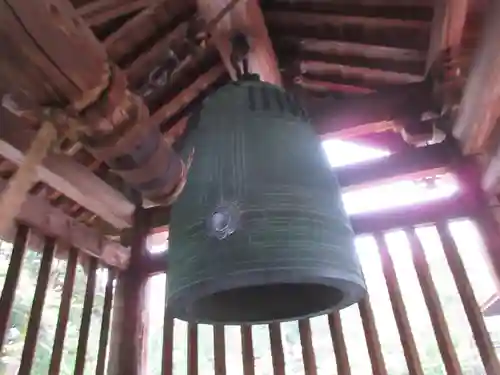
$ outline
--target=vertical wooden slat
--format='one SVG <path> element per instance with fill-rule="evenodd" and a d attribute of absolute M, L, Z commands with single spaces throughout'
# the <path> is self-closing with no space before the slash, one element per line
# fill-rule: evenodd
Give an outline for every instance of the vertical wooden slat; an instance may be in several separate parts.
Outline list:
<path fill-rule="evenodd" d="M 108 278 L 105 291 L 105 295 L 103 307 L 103 314 L 101 324 L 97 362 L 95 375 L 104 375 L 105 365 L 106 361 L 107 349 L 109 338 L 109 332 L 111 312 L 113 296 L 113 289 L 114 285 L 115 275 L 113 270 L 109 269 L 108 272 Z"/>
<path fill-rule="evenodd" d="M 478 231 L 479 232 L 484 244 L 481 248 L 483 256 L 486 262 L 493 280 L 498 291 L 500 291 L 500 234 L 498 222 L 486 202 L 484 209 L 477 213 L 474 217 Z"/>
<path fill-rule="evenodd" d="M 97 258 L 90 258 L 89 262 L 87 280 L 86 288 L 79 332 L 79 337 L 77 347 L 74 374 L 77 375 L 83 375 L 85 363 L 86 354 L 91 318 L 95 290 L 95 286 L 97 263 Z"/>
<path fill-rule="evenodd" d="M 387 372 L 381 349 L 379 337 L 376 327 L 375 322 L 368 295 L 366 295 L 365 298 L 360 301 L 358 305 L 361 319 L 365 335 L 365 339 L 367 344 L 367 347 L 371 362 L 373 375 L 387 375 Z"/>
<path fill-rule="evenodd" d="M 410 243 L 413 261 L 417 275 L 428 310 L 433 328 L 447 374 L 453 375 L 462 373 L 458 359 L 451 338 L 448 327 L 438 296 L 429 268 L 422 245 L 413 228 L 405 230 Z"/>
<path fill-rule="evenodd" d="M 338 312 L 335 312 L 328 315 L 328 320 L 331 337 L 335 354 L 338 374 L 347 375 L 351 374 L 347 351 L 342 328 L 340 316 Z"/>
<path fill-rule="evenodd" d="M 47 238 L 43 250 L 42 258 L 36 285 L 26 333 L 19 371 L 19 374 L 30 374 L 35 353 L 37 340 L 45 297 L 48 286 L 52 263 L 54 255 L 55 245 L 55 240 Z"/>
<path fill-rule="evenodd" d="M 403 350 L 410 375 L 423 375 L 422 369 L 414 338 L 412 334 L 410 325 L 395 271 L 393 262 L 388 251 L 386 242 L 382 234 L 376 233 L 375 238 L 380 255 L 383 271 L 387 286 L 391 303 Z"/>
<path fill-rule="evenodd" d="M 481 357 L 487 375 L 500 374 L 500 366 L 489 334 L 484 321 L 460 255 L 447 225 L 443 223 L 436 224 L 440 239 L 442 243 L 445 255 L 459 293 L 460 298 L 467 316 L 473 335 Z"/>
<path fill-rule="evenodd" d="M 7 272 L 1 297 L 0 298 L 0 354 L 2 351 L 10 315 L 21 270 L 22 263 L 26 249 L 26 245 L 29 231 L 28 227 L 19 224 L 16 233 L 9 266 Z"/>
<path fill-rule="evenodd" d="M 173 342 L 174 320 L 167 306 L 166 305 L 164 315 L 163 338 L 163 343 L 162 366 L 162 375 L 172 375 L 173 371 Z"/>
<path fill-rule="evenodd" d="M 198 375 L 198 328 L 197 324 L 193 323 L 189 323 L 187 333 L 188 344 L 187 357 L 187 375 Z"/>
<path fill-rule="evenodd" d="M 226 373 L 225 343 L 225 329 L 223 325 L 213 325 L 214 361 L 214 369 L 215 375 L 225 375 Z"/>
<path fill-rule="evenodd" d="M 247 325 L 241 325 L 241 337 L 242 351 L 243 373 L 245 375 L 255 375 L 255 368 L 253 347 L 252 332 L 251 326 Z"/>
<path fill-rule="evenodd" d="M 281 330 L 280 323 L 272 323 L 267 327 L 269 327 L 270 341 L 272 360 L 273 368 L 274 375 L 285 375 L 285 363 L 282 343 L 281 336 Z"/>
<path fill-rule="evenodd" d="M 314 351 L 312 343 L 312 337 L 310 323 L 309 319 L 304 319 L 298 321 L 300 339 L 302 350 L 303 363 L 304 367 L 305 375 L 317 375 L 317 370 Z"/>
<path fill-rule="evenodd" d="M 147 328 L 147 293 L 148 277 L 144 267 L 148 252 L 146 242 L 150 227 L 149 216 L 138 200 L 134 216 L 134 226 L 132 231 L 129 267 L 118 275 L 114 294 L 113 315 L 110 342 L 110 348 L 108 364 L 108 375 L 139 375 L 145 372 Z"/>
<path fill-rule="evenodd" d="M 57 324 L 53 343 L 51 360 L 48 375 L 58 375 L 60 370 L 60 365 L 64 346 L 64 342 L 71 304 L 71 301 L 75 279 L 76 269 L 78 258 L 78 250 L 75 248 L 70 248 L 68 258 L 60 305 Z"/>

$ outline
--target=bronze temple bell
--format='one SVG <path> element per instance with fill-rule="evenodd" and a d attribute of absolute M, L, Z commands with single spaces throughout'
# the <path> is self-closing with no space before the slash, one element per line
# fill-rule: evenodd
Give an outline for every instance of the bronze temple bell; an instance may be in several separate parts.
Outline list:
<path fill-rule="evenodd" d="M 343 308 L 359 301 L 365 293 L 366 287 L 353 241 L 354 236 L 342 203 L 339 185 L 318 139 L 299 104 L 281 88 L 253 79 L 245 79 L 225 85 L 206 100 L 198 113 L 191 117 L 192 132 L 187 140 L 186 151 L 194 149 L 194 158 L 183 193 L 172 209 L 170 233 L 168 283 L 169 291 L 167 303 L 173 316 L 183 320 L 202 323 L 249 324 L 291 320 L 315 316 Z"/>

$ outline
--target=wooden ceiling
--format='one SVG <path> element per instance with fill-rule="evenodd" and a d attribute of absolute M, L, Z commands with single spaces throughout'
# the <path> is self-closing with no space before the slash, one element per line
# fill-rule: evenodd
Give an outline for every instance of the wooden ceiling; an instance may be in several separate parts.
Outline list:
<path fill-rule="evenodd" d="M 77 13 L 100 41 L 110 60 L 126 74 L 130 90 L 142 97 L 150 112 L 148 125 L 159 126 L 167 142 L 174 145 L 184 129 L 187 117 L 206 96 L 230 80 L 234 73 L 228 65 L 226 29 L 241 28 L 249 33 L 251 41 L 251 66 L 266 80 L 281 84 L 296 94 L 308 111 L 320 135 L 348 137 L 398 150 L 408 147 L 399 135 L 380 125 L 388 116 L 394 119 L 394 107 L 408 108 L 398 103 L 389 105 L 385 96 L 380 100 L 371 95 L 385 92 L 390 98 L 403 97 L 409 88 L 418 88 L 432 64 L 446 48 L 451 48 L 454 60 L 460 68 L 460 86 L 454 88 L 456 111 L 460 106 L 460 97 L 479 38 L 486 1 L 382 0 L 276 0 L 270 1 L 240 0 L 212 30 L 212 37 L 199 48 L 195 30 L 201 15 L 212 19 L 229 1 L 161 0 L 72 0 Z M 78 143 L 67 140 L 62 145 L 62 153 L 48 157 L 38 171 L 38 182 L 30 193 L 78 222 L 94 228 L 100 233 L 117 234 L 131 225 L 132 219 L 134 192 L 103 163 L 97 160 Z M 13 175 L 35 131 L 6 110 L 0 110 L 0 177 L 4 183 Z M 174 72 L 168 79 L 157 78 L 158 72 L 167 67 Z M 421 105 L 421 112 L 432 105 L 430 100 Z"/>

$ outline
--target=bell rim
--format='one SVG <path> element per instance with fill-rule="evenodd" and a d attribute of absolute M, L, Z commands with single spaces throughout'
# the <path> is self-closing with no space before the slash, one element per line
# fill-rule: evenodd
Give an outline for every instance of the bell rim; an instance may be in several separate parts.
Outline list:
<path fill-rule="evenodd" d="M 256 270 L 235 274 L 231 274 L 215 279 L 207 279 L 196 282 L 177 290 L 175 294 L 168 295 L 166 303 L 170 313 L 173 317 L 187 322 L 206 324 L 240 325 L 245 324 L 266 324 L 274 322 L 283 322 L 292 321 L 324 315 L 350 306 L 360 301 L 367 292 L 366 286 L 362 277 L 318 276 L 318 272 L 307 270 L 310 275 L 304 275 L 304 268 L 295 269 L 288 269 L 283 271 L 269 270 L 262 271 Z M 280 284 L 315 285 L 335 289 L 342 294 L 341 300 L 335 305 L 319 311 L 314 311 L 309 314 L 297 316 L 290 316 L 279 319 L 264 319 L 248 321 L 232 320 L 234 321 L 207 319 L 193 316 L 189 311 L 189 307 L 202 298 L 223 292 L 257 286 L 276 285 Z M 297 271 L 302 273 L 299 280 L 296 275 Z"/>

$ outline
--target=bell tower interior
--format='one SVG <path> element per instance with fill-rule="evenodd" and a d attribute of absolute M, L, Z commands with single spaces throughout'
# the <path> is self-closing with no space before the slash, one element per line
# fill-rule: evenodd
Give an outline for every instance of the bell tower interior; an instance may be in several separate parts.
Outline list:
<path fill-rule="evenodd" d="M 347 375 L 500 374 L 500 133 L 498 123 L 500 116 L 500 0 L 0 0 L 0 375 L 228 375 Z"/>

